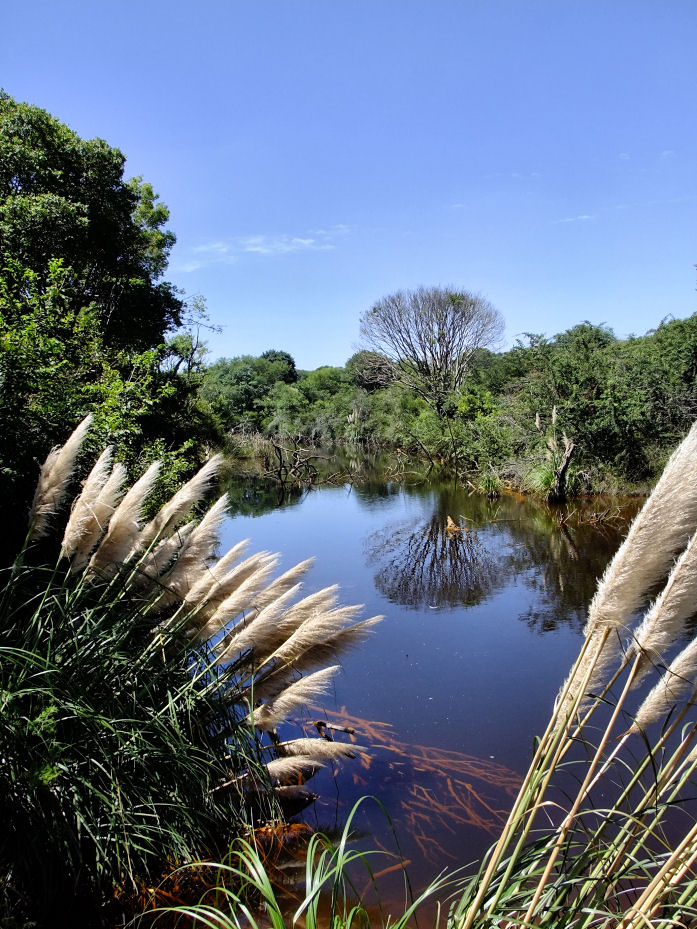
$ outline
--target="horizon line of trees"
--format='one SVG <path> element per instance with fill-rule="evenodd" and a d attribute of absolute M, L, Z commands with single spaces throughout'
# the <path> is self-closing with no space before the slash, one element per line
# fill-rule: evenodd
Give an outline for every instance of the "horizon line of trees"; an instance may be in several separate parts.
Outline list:
<path fill-rule="evenodd" d="M 645 335 L 618 339 L 609 327 L 585 321 L 551 337 L 527 333 L 505 352 L 478 347 L 468 360 L 468 377 L 440 399 L 440 409 L 397 380 L 390 358 L 366 349 L 353 354 L 343 366 L 321 366 L 313 371 L 298 371 L 289 353 L 273 349 L 257 357 L 248 355 L 220 359 L 203 369 L 200 397 L 208 404 L 221 432 L 242 434 L 258 432 L 271 437 L 289 436 L 315 446 L 345 444 L 406 451 L 427 456 L 444 467 L 452 466 L 454 455 L 477 484 L 476 474 L 493 475 L 530 490 L 542 491 L 562 455 L 564 435 L 577 445 L 569 476 L 570 492 L 622 489 L 650 482 L 660 471 L 669 453 L 697 416 L 697 313 L 686 319 L 667 319 Z"/>

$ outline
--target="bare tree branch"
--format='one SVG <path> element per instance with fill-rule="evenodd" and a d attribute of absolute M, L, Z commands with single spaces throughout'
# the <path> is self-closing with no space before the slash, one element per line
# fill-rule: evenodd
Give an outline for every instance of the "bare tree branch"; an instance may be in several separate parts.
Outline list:
<path fill-rule="evenodd" d="M 361 322 L 361 335 L 367 348 L 391 362 L 390 374 L 392 381 L 417 393 L 442 416 L 448 396 L 460 389 L 467 376 L 472 356 L 477 349 L 496 344 L 502 335 L 504 324 L 502 315 L 483 297 L 448 287 L 422 288 L 412 291 L 399 291 L 382 299 L 363 315 Z"/>

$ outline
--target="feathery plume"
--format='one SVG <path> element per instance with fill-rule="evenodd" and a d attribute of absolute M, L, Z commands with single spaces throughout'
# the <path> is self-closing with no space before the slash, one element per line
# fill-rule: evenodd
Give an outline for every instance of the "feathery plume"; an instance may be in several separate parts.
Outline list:
<path fill-rule="evenodd" d="M 694 581 L 697 571 L 697 531 L 690 540 L 687 547 L 676 563 L 663 590 L 651 606 L 637 630 L 629 650 L 630 656 L 639 653 L 640 657 L 634 676 L 633 687 L 637 686 L 652 666 L 659 662 L 663 653 L 667 650 L 683 630 L 685 623 L 694 613 Z"/>
<path fill-rule="evenodd" d="M 291 588 L 296 586 L 297 582 L 306 574 L 313 564 L 315 559 L 311 557 L 291 568 L 277 578 L 256 596 L 253 605 L 255 609 L 260 610 Z"/>
<path fill-rule="evenodd" d="M 319 738 L 300 738 L 277 744 L 274 748 L 284 757 L 293 757 L 300 756 L 324 763 L 332 762 L 341 758 L 354 758 L 360 753 L 366 751 L 363 747 L 349 743 L 332 741 Z"/>
<path fill-rule="evenodd" d="M 284 721 L 291 713 L 312 702 L 318 697 L 326 693 L 335 675 L 341 668 L 337 665 L 320 670 L 296 681 L 271 700 L 259 707 L 255 708 L 248 718 L 259 731 L 269 731 L 274 729 Z"/>
<path fill-rule="evenodd" d="M 300 756 L 296 757 L 291 757 L 276 758 L 264 765 L 272 784 L 282 784 L 290 782 L 302 783 L 318 772 L 324 765 L 309 758 Z"/>
<path fill-rule="evenodd" d="M 72 474 L 76 457 L 94 417 L 89 413 L 76 428 L 62 447 L 54 448 L 48 455 L 41 469 L 29 516 L 30 540 L 35 540 L 43 537 L 48 533 L 50 517 L 54 514 L 62 501 Z"/>
<path fill-rule="evenodd" d="M 201 628 L 195 639 L 200 641 L 208 639 L 219 632 L 228 624 L 243 612 L 249 604 L 250 600 L 263 586 L 267 582 L 277 563 L 277 556 L 268 555 L 264 558 L 254 573 L 249 577 L 228 597 L 221 603 L 210 618 Z"/>
<path fill-rule="evenodd" d="M 633 724 L 629 731 L 634 732 L 645 729 L 652 723 L 666 714 L 677 703 L 685 698 L 694 699 L 695 687 L 695 678 L 697 674 L 697 638 L 695 638 L 675 658 L 656 685 L 652 689 L 638 710 Z"/>
<path fill-rule="evenodd" d="M 228 499 L 227 494 L 223 494 L 209 510 L 186 538 L 175 563 L 164 582 L 169 590 L 161 605 L 176 600 L 183 600 L 203 571 L 205 571 L 218 543 L 218 533 L 226 514 Z"/>
<path fill-rule="evenodd" d="M 299 672 L 305 671 L 329 660 L 333 660 L 347 650 L 365 641 L 375 625 L 383 620 L 384 616 L 376 616 L 343 628 L 332 628 L 331 621 L 314 620 L 305 624 L 308 628 L 302 627 L 290 639 L 275 652 L 272 658 L 277 664 L 289 666 Z"/>
<path fill-rule="evenodd" d="M 280 619 L 277 625 L 269 631 L 263 642 L 256 643 L 255 656 L 259 666 L 266 661 L 304 624 L 310 620 L 314 620 L 331 613 L 335 607 L 338 599 L 336 595 L 339 585 L 333 585 L 305 598 L 292 605 Z"/>
<path fill-rule="evenodd" d="M 204 572 L 185 597 L 187 603 L 194 604 L 199 608 L 199 625 L 212 618 L 220 606 L 234 594 L 241 591 L 242 585 L 258 571 L 264 565 L 277 565 L 278 555 L 272 555 L 267 551 L 262 551 L 244 560 L 231 571 L 219 580 L 211 582 L 208 572 Z M 250 594 L 247 604 L 251 603 L 251 597 L 256 595 L 261 587 L 252 590 L 248 587 L 244 589 Z M 268 579 L 270 572 L 265 575 L 264 584 Z"/>
<path fill-rule="evenodd" d="M 223 557 L 207 567 L 202 573 L 200 578 L 193 585 L 186 598 L 187 602 L 199 605 L 212 597 L 219 588 L 221 581 L 232 567 L 246 552 L 249 546 L 249 539 L 236 543 Z"/>
<path fill-rule="evenodd" d="M 101 454 L 84 483 L 83 488 L 72 507 L 71 514 L 63 538 L 61 548 L 61 557 L 69 557 L 74 554 L 85 532 L 93 517 L 93 508 L 110 475 L 113 456 L 113 447 L 109 446 Z"/>
<path fill-rule="evenodd" d="M 301 585 L 297 585 L 284 593 L 258 613 L 250 620 L 247 616 L 231 630 L 226 638 L 227 644 L 219 660 L 223 663 L 230 660 L 234 653 L 239 653 L 251 648 L 263 648 L 265 639 L 273 629 L 277 622 L 288 601 L 296 595 Z"/>
<path fill-rule="evenodd" d="M 196 527 L 196 523 L 190 521 L 158 544 L 152 552 L 148 553 L 142 561 L 140 567 L 142 580 L 164 585 L 164 576 Z"/>
<path fill-rule="evenodd" d="M 693 475 L 697 454 L 697 422 L 671 457 L 653 492 L 632 524 L 624 541 L 605 571 L 590 605 L 586 633 L 605 625 L 616 626 L 622 624 L 631 613 L 641 605 L 647 591 L 668 569 L 676 553 L 684 547 L 697 526 L 697 483 Z"/>
<path fill-rule="evenodd" d="M 176 528 L 195 504 L 199 502 L 205 492 L 221 466 L 224 457 L 220 454 L 216 454 L 210 458 L 188 482 L 184 484 L 143 529 L 141 533 L 141 543 L 145 548 L 152 543 L 156 538 L 160 537 Z"/>
<path fill-rule="evenodd" d="M 126 470 L 123 464 L 116 463 L 91 508 L 90 518 L 84 526 L 76 547 L 71 563 L 71 571 L 76 572 L 85 566 L 93 549 L 104 533 L 124 493 L 124 487 L 126 476 Z"/>
<path fill-rule="evenodd" d="M 329 640 L 338 632 L 348 626 L 364 606 L 355 605 L 335 609 L 309 618 L 270 656 L 269 660 L 292 663 L 294 659 L 305 651 L 319 642 L 325 642 Z"/>
<path fill-rule="evenodd" d="M 161 462 L 157 461 L 152 463 L 146 471 L 124 496 L 111 518 L 107 532 L 91 559 L 89 567 L 91 571 L 108 570 L 121 563 L 137 549 L 141 513 L 144 502 L 156 482 L 161 466 Z"/>

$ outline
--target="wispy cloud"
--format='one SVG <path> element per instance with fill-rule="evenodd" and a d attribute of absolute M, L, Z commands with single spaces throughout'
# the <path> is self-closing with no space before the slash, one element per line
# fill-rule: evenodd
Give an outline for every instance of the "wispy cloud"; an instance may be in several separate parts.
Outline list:
<path fill-rule="evenodd" d="M 336 248 L 337 239 L 349 232 L 349 227 L 342 223 L 328 228 L 312 230 L 300 235 L 293 235 L 285 233 L 271 235 L 267 234 L 255 234 L 234 237 L 228 240 L 204 243 L 190 248 L 187 255 L 174 262 L 175 269 L 181 272 L 191 272 L 213 264 L 235 264 L 245 255 L 257 255 L 269 257 L 281 256 L 293 253 L 313 251 L 329 251 Z"/>
<path fill-rule="evenodd" d="M 564 224 L 588 221 L 596 218 L 596 214 L 580 214 L 575 216 L 567 217 L 560 219 L 554 221 L 555 224 Z"/>

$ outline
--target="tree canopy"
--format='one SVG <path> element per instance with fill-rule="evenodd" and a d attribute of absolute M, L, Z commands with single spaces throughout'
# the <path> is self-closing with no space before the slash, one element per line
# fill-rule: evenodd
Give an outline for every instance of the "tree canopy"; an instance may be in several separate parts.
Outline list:
<path fill-rule="evenodd" d="M 0 253 L 12 257 L 37 275 L 35 286 L 48 285 L 50 260 L 61 259 L 69 272 L 76 301 L 82 305 L 96 304 L 103 336 L 112 344 L 141 351 L 163 342 L 165 332 L 181 323 L 182 299 L 171 283 L 161 280 L 175 236 L 165 227 L 170 215 L 149 184 L 138 178 L 124 179 L 125 155 L 101 139 L 83 140 L 63 123 L 38 107 L 16 101 L 0 91 Z"/>
<path fill-rule="evenodd" d="M 414 391 L 435 409 L 439 416 L 443 414 L 449 397 L 458 391 L 464 383 L 473 354 L 479 349 L 495 344 L 503 332 L 504 322 L 500 313 L 483 297 L 449 287 L 422 287 L 414 291 L 400 291 L 383 298 L 361 317 L 361 334 L 367 348 L 392 361 L 394 381 Z"/>
<path fill-rule="evenodd" d="M 183 309 L 181 295 L 163 278 L 174 237 L 165 227 L 169 214 L 149 185 L 140 179 L 124 180 L 124 154 L 100 139 L 86 141 L 43 109 L 16 101 L 0 91 L 0 492 L 12 514 L 9 533 L 21 532 L 39 461 L 89 412 L 95 413 L 95 435 L 118 446 L 118 455 L 130 468 L 145 458 L 165 455 L 167 480 L 174 482 L 197 460 L 196 442 L 213 437 L 216 427 L 198 393 L 204 348 L 198 339 L 177 330 Z"/>

